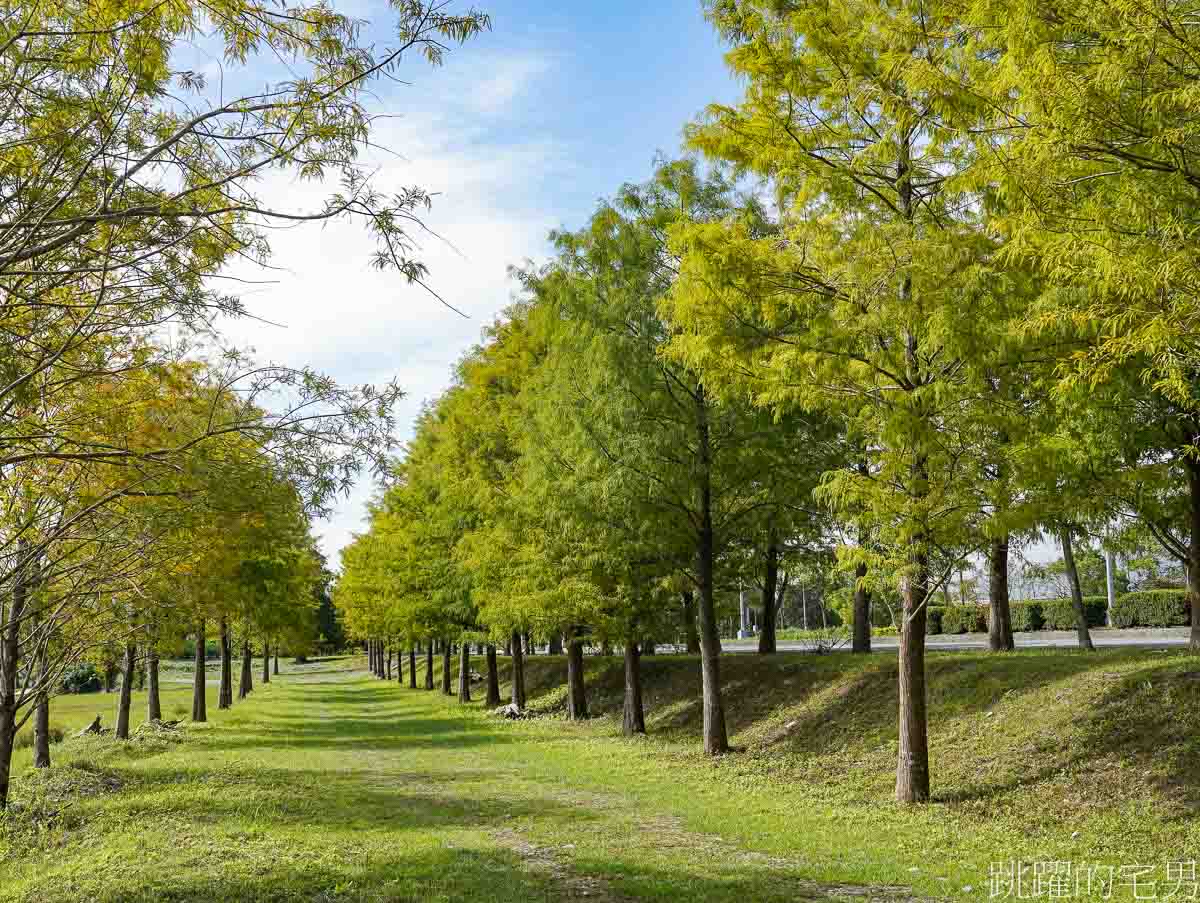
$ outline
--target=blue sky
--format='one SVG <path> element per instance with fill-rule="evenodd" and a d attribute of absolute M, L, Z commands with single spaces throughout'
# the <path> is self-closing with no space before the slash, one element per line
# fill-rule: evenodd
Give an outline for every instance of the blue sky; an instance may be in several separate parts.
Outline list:
<path fill-rule="evenodd" d="M 387 149 L 369 157 L 381 189 L 417 184 L 438 193 L 428 223 L 441 238 L 423 240 L 423 257 L 431 267 L 431 286 L 471 318 L 456 317 L 423 292 L 368 268 L 372 243 L 355 225 L 339 224 L 285 231 L 272 236 L 273 264 L 278 269 L 246 293 L 247 306 L 257 316 L 281 326 L 243 319 L 227 330 L 235 341 L 253 346 L 261 357 L 295 365 L 310 364 L 351 385 L 397 378 L 410 394 L 398 409 L 400 439 L 406 438 L 419 405 L 446 388 L 453 363 L 478 340 L 481 329 L 512 299 L 506 266 L 545 258 L 549 229 L 581 226 L 599 201 L 624 183 L 648 177 L 656 152 L 678 153 L 683 125 L 712 101 L 733 101 L 739 92 L 722 63 L 722 49 L 697 0 L 535 2 L 531 0 L 475 0 L 493 17 L 493 30 L 454 51 L 440 70 L 413 61 L 398 74 L 411 84 L 381 86 L 371 105 L 390 117 L 381 121 L 373 139 Z M 372 489 L 365 478 L 329 521 L 316 525 L 324 548 L 336 564 L 336 553 L 362 525 L 363 506 Z M 322 189 L 276 179 L 262 188 L 268 197 L 294 207 L 319 204 Z M 372 37 L 385 44 L 386 3 L 358 0 L 334 5 L 372 23 Z"/>

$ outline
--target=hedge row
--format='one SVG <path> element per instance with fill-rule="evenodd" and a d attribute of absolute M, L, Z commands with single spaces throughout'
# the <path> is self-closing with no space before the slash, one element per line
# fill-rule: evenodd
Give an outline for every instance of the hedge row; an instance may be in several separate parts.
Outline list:
<path fill-rule="evenodd" d="M 1185 590 L 1162 589 L 1127 593 L 1115 599 L 1113 609 L 1113 624 L 1117 627 L 1159 627 L 1188 626 L 1190 622 L 1190 607 Z"/>
<path fill-rule="evenodd" d="M 1114 627 L 1161 627 L 1186 626 L 1190 624 L 1190 611 L 1185 590 L 1163 589 L 1127 593 L 1116 598 L 1112 613 Z M 1076 628 L 1076 618 L 1071 599 L 1060 599 L 1010 602 L 1010 613 L 1013 631 L 1072 630 Z M 988 605 L 927 606 L 927 634 L 958 634 L 987 631 L 990 611 Z M 1103 596 L 1086 596 L 1082 599 L 1089 627 L 1103 627 L 1107 619 L 1107 598 Z M 872 622 L 875 627 L 893 627 L 891 614 L 885 605 L 872 605 Z"/>

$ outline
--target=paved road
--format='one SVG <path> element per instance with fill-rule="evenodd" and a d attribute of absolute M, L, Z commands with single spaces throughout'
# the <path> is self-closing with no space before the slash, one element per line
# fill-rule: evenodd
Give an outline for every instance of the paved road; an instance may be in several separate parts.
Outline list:
<path fill-rule="evenodd" d="M 1164 648 L 1186 646 L 1189 635 L 1189 628 L 1168 628 L 1164 629 L 1092 629 L 1092 642 L 1097 646 Z M 1077 646 L 1075 631 L 1015 632 L 1014 639 L 1018 648 L 1068 648 Z M 974 633 L 957 635 L 935 635 L 927 637 L 926 648 L 930 650 L 956 651 L 985 649 L 989 647 L 987 634 Z M 744 640 L 722 640 L 722 649 L 728 652 L 752 652 L 757 650 L 757 638 Z M 872 651 L 895 651 L 898 645 L 898 638 L 894 636 L 872 637 Z M 777 643 L 779 651 L 809 651 L 812 647 L 812 643 L 782 640 Z"/>

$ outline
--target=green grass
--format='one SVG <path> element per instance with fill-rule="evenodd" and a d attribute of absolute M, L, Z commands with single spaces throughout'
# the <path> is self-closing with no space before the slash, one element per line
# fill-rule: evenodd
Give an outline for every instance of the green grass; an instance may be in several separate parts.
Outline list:
<path fill-rule="evenodd" d="M 841 898 L 838 884 L 867 885 L 878 899 L 900 885 L 918 896 L 987 899 L 989 863 L 1015 859 L 1154 865 L 1194 858 L 1200 839 L 1200 660 L 1182 653 L 1126 650 L 1086 654 L 1064 652 L 930 654 L 931 755 L 936 800 L 925 807 L 905 808 L 889 803 L 895 756 L 895 664 L 892 656 L 738 655 L 724 659 L 728 717 L 738 752 L 713 763 L 698 753 L 698 668 L 687 656 L 645 658 L 649 738 L 620 739 L 620 661 L 588 659 L 593 721 L 572 725 L 555 716 L 563 701 L 563 659 L 536 655 L 529 660 L 529 691 L 542 718 L 508 723 L 438 694 L 381 683 L 337 660 L 294 669 L 227 713 L 210 708 L 210 724 L 189 726 L 181 738 L 152 736 L 123 745 L 105 737 L 55 745 L 56 768 L 37 774 L 20 758 L 13 810 L 0 825 L 0 900 L 688 900 L 771 901 Z M 94 696 L 55 700 L 55 723 L 75 731 L 113 698 Z M 1116 887 L 1111 899 L 1134 899 L 1131 887 Z M 188 698 L 180 683 L 166 711 Z"/>

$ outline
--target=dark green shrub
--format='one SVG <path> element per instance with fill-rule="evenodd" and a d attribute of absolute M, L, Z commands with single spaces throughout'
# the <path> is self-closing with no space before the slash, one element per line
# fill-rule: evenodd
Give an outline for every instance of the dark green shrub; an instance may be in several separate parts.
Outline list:
<path fill-rule="evenodd" d="M 1190 622 L 1190 608 L 1185 589 L 1157 589 L 1123 594 L 1115 600 L 1113 608 L 1113 625 L 1117 627 L 1156 627 L 1187 626 Z"/>
<path fill-rule="evenodd" d="M 102 688 L 102 680 L 93 663 L 84 663 L 77 666 L 64 674 L 60 686 L 61 693 L 84 693 L 99 692 Z"/>
<path fill-rule="evenodd" d="M 872 598 L 870 609 L 870 620 L 873 627 L 893 627 L 898 626 L 893 619 L 892 609 L 885 600 Z M 899 613 L 897 610 L 897 617 Z"/>
<path fill-rule="evenodd" d="M 1043 629 L 1044 623 L 1044 617 L 1042 603 L 1037 601 L 1017 601 L 1010 603 L 1010 618 L 1013 631 L 1034 631 Z"/>
<path fill-rule="evenodd" d="M 32 747 L 34 743 L 34 731 L 31 725 L 17 735 L 14 741 L 14 748 L 18 750 Z M 48 731 L 50 743 L 55 744 L 62 742 L 64 738 L 64 731 L 58 727 L 51 726 Z"/>
<path fill-rule="evenodd" d="M 1076 617 L 1071 598 L 1044 600 L 1041 604 L 1045 629 L 1056 630 L 1069 630 L 1076 629 Z M 1102 627 L 1106 624 L 1107 600 L 1106 596 L 1084 596 L 1083 602 L 1086 619 L 1089 627 Z"/>
<path fill-rule="evenodd" d="M 945 610 L 945 606 L 937 606 L 929 605 L 927 612 L 927 635 L 934 635 L 943 633 L 943 615 Z"/>
<path fill-rule="evenodd" d="M 946 606 L 942 613 L 942 632 L 946 634 L 959 634 L 971 632 L 985 632 L 987 628 L 986 608 L 973 604 Z"/>

